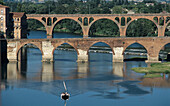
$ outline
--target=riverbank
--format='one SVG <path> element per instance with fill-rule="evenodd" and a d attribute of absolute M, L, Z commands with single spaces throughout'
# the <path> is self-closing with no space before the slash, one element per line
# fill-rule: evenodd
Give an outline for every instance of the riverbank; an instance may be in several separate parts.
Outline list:
<path fill-rule="evenodd" d="M 161 74 L 169 74 L 170 72 L 170 62 L 166 62 L 162 63 L 153 63 L 149 66 L 151 67 L 142 67 L 132 68 L 132 70 L 138 73 L 145 73 L 145 76 L 143 77 L 163 77 L 159 74 L 163 73 Z"/>
<path fill-rule="evenodd" d="M 53 32 L 60 33 L 64 33 L 78 35 L 83 35 L 82 31 L 77 31 L 73 32 L 68 29 L 54 29 Z M 38 29 L 34 31 L 46 31 L 46 29 L 42 27 L 40 28 L 36 28 Z"/>
<path fill-rule="evenodd" d="M 53 32 L 60 33 L 64 33 L 78 35 L 83 35 L 83 32 L 81 30 L 73 31 L 75 32 L 68 30 L 70 29 L 66 29 L 65 28 L 61 29 L 54 29 Z M 105 33 L 101 33 L 95 32 L 97 33 L 93 33 L 93 35 L 88 35 L 91 37 L 118 37 L 121 35 L 106 35 Z M 43 27 L 39 27 L 41 28 L 37 28 L 36 30 L 33 31 L 45 31 L 47 30 Z M 32 30 L 31 28 L 30 31 Z"/>

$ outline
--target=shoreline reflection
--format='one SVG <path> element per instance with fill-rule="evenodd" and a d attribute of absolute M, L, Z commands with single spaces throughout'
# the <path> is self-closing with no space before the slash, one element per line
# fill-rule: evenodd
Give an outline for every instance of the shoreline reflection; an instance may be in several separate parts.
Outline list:
<path fill-rule="evenodd" d="M 24 88 L 37 90 L 58 96 L 64 91 L 62 83 L 63 79 L 67 81 L 67 85 L 71 96 L 74 96 L 82 94 L 91 91 L 95 92 L 98 94 L 92 96 L 105 98 L 106 99 L 122 99 L 126 98 L 125 94 L 128 95 L 139 96 L 153 93 L 153 88 L 156 87 L 170 87 L 170 85 L 169 81 L 170 77 L 168 76 L 166 80 L 164 79 L 151 79 L 141 78 L 142 75 L 135 75 L 134 71 L 126 70 L 133 67 L 130 62 L 128 63 L 114 63 L 109 66 L 110 67 L 109 69 L 107 65 L 107 70 L 102 70 L 106 67 L 98 68 L 91 67 L 95 63 L 77 63 L 75 67 L 70 69 L 66 68 L 65 66 L 66 70 L 65 72 L 64 67 L 59 67 L 55 68 L 57 63 L 42 63 L 41 71 L 32 72 L 28 70 L 28 64 L 22 65 L 22 61 L 17 63 L 8 63 L 5 68 L 1 71 L 1 79 L 3 83 L 1 83 L 1 89 L 2 87 L 4 91 L 5 90 L 9 87 Z M 136 66 L 146 66 L 142 64 L 144 63 L 140 63 L 135 65 Z M 151 88 L 149 90 L 143 87 L 144 86 Z M 95 67 L 100 65 L 100 63 L 98 63 Z M 31 77 L 30 78 L 31 74 L 35 75 Z"/>

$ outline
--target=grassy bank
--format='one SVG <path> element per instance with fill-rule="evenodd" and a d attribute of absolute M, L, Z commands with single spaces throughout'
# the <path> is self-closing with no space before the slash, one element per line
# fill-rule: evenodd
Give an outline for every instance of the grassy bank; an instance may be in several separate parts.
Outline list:
<path fill-rule="evenodd" d="M 142 77 L 146 78 L 152 78 L 163 77 L 159 74 L 147 74 Z"/>
<path fill-rule="evenodd" d="M 166 74 L 170 73 L 170 62 L 165 62 L 163 63 L 153 63 L 152 62 L 151 67 L 144 67 L 132 68 L 132 70 L 138 73 L 144 73 L 147 74 L 143 77 L 160 77 L 160 75 L 158 75 L 158 73 L 162 73 Z"/>

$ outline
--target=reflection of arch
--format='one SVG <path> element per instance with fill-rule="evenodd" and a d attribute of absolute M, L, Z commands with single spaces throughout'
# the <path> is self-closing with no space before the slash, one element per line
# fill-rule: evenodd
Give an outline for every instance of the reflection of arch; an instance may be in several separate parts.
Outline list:
<path fill-rule="evenodd" d="M 75 44 L 73 44 L 69 42 L 61 42 L 63 43 L 56 44 L 52 52 L 52 55 L 54 55 L 54 53 L 55 49 L 62 45 L 63 44 L 67 44 L 73 47 L 76 51 L 77 55 L 79 55 L 79 53 L 77 49 L 74 45 Z"/>
<path fill-rule="evenodd" d="M 129 27 L 131 23 L 139 19 L 143 19 L 148 20 L 155 24 L 155 25 L 157 28 L 158 30 L 158 24 L 154 21 L 148 18 L 136 18 L 131 20 L 127 23 L 126 28 L 125 36 L 126 34 L 127 36 L 127 32 Z"/>
<path fill-rule="evenodd" d="M 148 52 L 147 47 L 144 47 L 146 46 L 138 42 L 135 41 L 131 43 L 124 47 L 124 49 L 122 53 L 123 56 L 124 54 L 124 53 L 128 47 L 132 45 L 133 44 L 138 44 L 142 46 L 142 48 L 143 46 L 146 51 L 148 55 Z"/>
<path fill-rule="evenodd" d="M 112 51 L 113 56 L 114 55 L 114 51 L 112 47 L 108 42 L 102 41 L 96 41 L 91 44 L 90 45 L 87 51 L 87 56 L 88 54 L 90 49 L 94 44 L 99 43 L 103 43 L 108 45 Z"/>
<path fill-rule="evenodd" d="M 25 45 L 27 44 L 31 44 L 35 46 L 40 50 L 42 55 L 43 55 L 43 50 L 42 52 L 41 44 L 34 43 L 28 42 L 26 42 L 22 44 L 17 48 L 16 53 L 18 57 L 18 53 L 21 48 Z"/>
<path fill-rule="evenodd" d="M 118 29 L 119 34 L 120 32 L 120 28 L 119 23 L 115 20 L 114 22 L 113 19 L 109 18 L 99 18 L 99 19 L 92 21 L 89 25 L 89 32 L 87 33 L 89 33 L 92 25 L 96 22 L 100 20 L 109 20 L 116 24 Z"/>
<path fill-rule="evenodd" d="M 73 21 L 78 23 L 80 26 L 82 30 L 82 23 L 81 22 L 76 20 L 77 19 L 67 18 L 64 18 L 56 20 L 52 26 L 52 33 L 54 29 L 57 24 L 58 23 L 64 20 L 73 20 Z"/>

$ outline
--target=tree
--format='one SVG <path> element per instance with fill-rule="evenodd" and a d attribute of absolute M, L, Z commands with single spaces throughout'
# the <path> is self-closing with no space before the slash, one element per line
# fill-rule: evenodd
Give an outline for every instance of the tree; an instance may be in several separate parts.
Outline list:
<path fill-rule="evenodd" d="M 0 4 L 2 5 L 6 4 L 4 2 L 4 0 L 0 0 Z"/>
<path fill-rule="evenodd" d="M 128 26 L 127 31 L 127 36 L 130 37 L 140 37 L 153 36 L 157 36 L 156 31 L 157 33 L 157 28 L 155 24 L 149 20 L 145 19 L 139 19 L 134 21 Z"/>
<path fill-rule="evenodd" d="M 112 8 L 112 14 L 120 14 L 125 13 L 125 12 L 121 6 L 116 6 Z"/>

